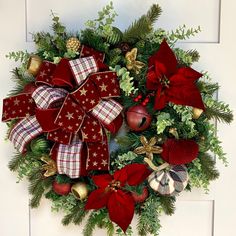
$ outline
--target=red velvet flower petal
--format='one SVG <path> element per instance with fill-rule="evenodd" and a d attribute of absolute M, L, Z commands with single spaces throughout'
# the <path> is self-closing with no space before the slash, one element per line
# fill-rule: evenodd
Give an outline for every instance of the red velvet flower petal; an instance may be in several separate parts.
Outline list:
<path fill-rule="evenodd" d="M 110 191 L 106 192 L 105 189 L 101 188 L 96 190 L 95 190 L 92 192 L 90 194 L 86 203 L 85 208 L 86 210 L 93 209 L 99 209 L 107 206 L 108 200 L 111 194 L 111 192 Z"/>
<path fill-rule="evenodd" d="M 177 74 L 180 74 L 181 75 L 189 80 L 195 81 L 199 79 L 199 78 L 203 76 L 202 74 L 189 67 L 182 67 L 178 69 Z"/>
<path fill-rule="evenodd" d="M 151 173 L 151 172 L 147 167 L 145 164 L 141 164 L 135 163 L 134 164 L 130 164 L 124 167 L 123 169 L 126 170 L 127 174 L 127 184 L 131 186 L 133 186 L 141 184 Z"/>
<path fill-rule="evenodd" d="M 168 163 L 172 165 L 180 165 L 189 163 L 194 160 L 197 156 L 199 151 L 199 147 L 197 143 L 193 140 L 188 140 L 182 139 L 178 140 L 174 139 L 169 139 L 162 145 L 163 150 L 161 154 L 162 159 L 166 161 Z"/>
<path fill-rule="evenodd" d="M 122 168 L 122 169 L 115 171 L 114 175 L 114 179 L 118 181 L 120 181 L 122 187 L 123 186 L 126 184 L 127 180 L 127 173 L 125 169 L 126 168 Z"/>
<path fill-rule="evenodd" d="M 118 190 L 117 192 L 113 192 L 110 197 L 108 203 L 107 208 L 108 206 L 109 215 L 110 219 L 121 227 L 121 228 L 125 233 L 133 218 L 134 212 L 134 204 L 135 204 L 132 196 L 128 193 Z"/>
<path fill-rule="evenodd" d="M 163 64 L 166 69 L 167 73 L 165 74 L 167 77 L 176 72 L 177 68 L 177 60 L 174 53 L 173 52 L 167 43 L 166 40 L 163 40 L 158 51 L 152 56 L 149 59 L 149 67 L 150 67 L 156 64 L 155 63 L 157 60 L 158 62 Z"/>
<path fill-rule="evenodd" d="M 171 79 L 176 81 L 172 82 L 171 83 L 170 88 L 165 91 L 166 97 L 167 95 L 167 100 L 174 103 L 173 104 L 190 106 L 198 108 L 205 110 L 205 108 L 200 92 L 195 83 L 190 80 L 187 79 L 182 76 L 177 74 L 178 75 L 174 75 Z"/>
<path fill-rule="evenodd" d="M 98 175 L 92 176 L 93 182 L 94 180 L 95 185 L 101 188 L 106 188 L 113 179 L 113 177 L 109 174 L 104 174 L 102 175 Z"/>

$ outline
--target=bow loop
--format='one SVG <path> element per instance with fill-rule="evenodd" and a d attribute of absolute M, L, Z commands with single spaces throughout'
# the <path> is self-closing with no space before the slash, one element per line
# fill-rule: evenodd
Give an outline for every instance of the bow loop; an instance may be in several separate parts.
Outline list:
<path fill-rule="evenodd" d="M 72 93 L 73 98 L 78 102 L 85 112 L 89 112 L 91 110 L 99 103 L 100 99 L 99 93 L 97 89 L 95 84 L 89 79 L 87 79 L 76 91 Z"/>

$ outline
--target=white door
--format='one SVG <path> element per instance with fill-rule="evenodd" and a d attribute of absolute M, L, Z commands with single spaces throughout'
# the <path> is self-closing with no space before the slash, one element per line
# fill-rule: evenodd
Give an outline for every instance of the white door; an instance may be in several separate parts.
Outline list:
<path fill-rule="evenodd" d="M 197 48 L 201 55 L 201 61 L 195 65 L 196 69 L 209 71 L 214 80 L 222 84 L 218 98 L 230 103 L 232 109 L 236 110 L 235 74 L 236 64 L 236 31 L 235 22 L 236 2 L 232 0 L 174 0 L 162 0 L 158 1 L 150 0 L 114 0 L 115 8 L 119 14 L 116 23 L 123 29 L 141 14 L 145 13 L 149 6 L 153 3 L 160 3 L 163 9 L 163 14 L 156 26 L 168 29 L 173 29 L 182 24 L 195 27 L 201 24 L 202 32 L 195 38 L 179 45 L 185 49 Z M 175 216 L 165 216 L 161 217 L 162 228 L 160 236 L 232 236 L 236 235 L 235 225 L 236 221 L 236 187 L 234 183 L 236 176 L 236 160 L 234 151 L 236 127 L 235 121 L 230 127 L 225 125 L 218 125 L 218 132 L 223 142 L 223 146 L 228 155 L 230 164 L 227 169 L 220 163 L 217 163 L 222 177 L 211 185 L 210 194 L 206 195 L 199 190 L 195 190 L 191 193 L 184 193 L 178 198 Z M 50 16 L 50 10 L 58 13 L 66 26 L 75 31 L 79 29 L 87 19 L 94 19 L 99 9 L 109 1 L 105 0 L 49 0 L 45 1 L 29 0 L 0 0 L 0 61 L 1 107 L 2 99 L 12 87 L 9 72 L 15 65 L 12 61 L 8 61 L 4 56 L 7 52 L 22 49 L 33 50 L 30 33 L 41 30 L 49 30 Z M 10 143 L 6 143 L 3 139 L 6 129 L 5 125 L 1 123 L 0 128 L 1 139 L 0 158 L 0 236 L 63 236 L 67 235 L 74 236 L 82 235 L 82 229 L 74 226 L 64 227 L 59 223 L 63 215 L 50 212 L 50 203 L 46 200 L 42 201 L 40 208 L 31 211 L 28 206 L 29 198 L 27 191 L 27 184 L 23 182 L 17 185 L 15 177 L 7 168 L 7 164 L 14 150 Z M 105 235 L 105 231 L 97 230 L 94 235 Z M 135 218 L 132 226 L 136 225 Z"/>

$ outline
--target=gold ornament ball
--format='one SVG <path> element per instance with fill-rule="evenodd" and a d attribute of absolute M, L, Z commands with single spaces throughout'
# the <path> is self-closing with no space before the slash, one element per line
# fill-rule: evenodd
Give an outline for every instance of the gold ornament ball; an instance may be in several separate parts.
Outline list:
<path fill-rule="evenodd" d="M 42 63 L 42 59 L 39 56 L 35 55 L 31 55 L 28 62 L 27 69 L 28 73 L 34 75 L 32 76 L 36 76 L 38 74 L 40 67 Z"/>
<path fill-rule="evenodd" d="M 198 108 L 193 108 L 193 117 L 192 115 L 193 119 L 198 119 L 201 115 L 203 112 L 203 110 Z"/>
<path fill-rule="evenodd" d="M 88 193 L 89 193 L 87 185 L 83 182 L 80 182 L 73 184 L 71 190 L 71 191 L 75 197 L 76 198 L 80 200 L 83 200 L 87 198 L 88 197 Z"/>
<path fill-rule="evenodd" d="M 75 52 L 79 50 L 81 44 L 80 43 L 79 39 L 75 37 L 72 37 L 68 39 L 66 43 L 66 47 L 68 51 L 69 49 Z"/>

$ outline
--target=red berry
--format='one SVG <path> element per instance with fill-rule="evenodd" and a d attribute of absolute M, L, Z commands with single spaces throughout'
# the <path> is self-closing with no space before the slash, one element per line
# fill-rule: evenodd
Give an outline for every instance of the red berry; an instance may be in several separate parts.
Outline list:
<path fill-rule="evenodd" d="M 142 95 L 140 94 L 136 97 L 140 99 L 142 98 Z"/>
<path fill-rule="evenodd" d="M 71 189 L 71 184 L 69 183 L 64 183 L 62 184 L 55 181 L 54 181 L 52 185 L 54 192 L 55 192 L 60 195 L 68 195 L 70 193 Z"/>
<path fill-rule="evenodd" d="M 139 194 L 135 192 L 132 192 L 132 196 L 135 202 L 136 203 L 140 203 L 144 202 L 147 198 L 149 194 L 147 187 L 144 187 L 142 192 L 143 193 Z"/>
<path fill-rule="evenodd" d="M 138 99 L 136 98 L 135 97 L 134 102 L 138 102 Z"/>

